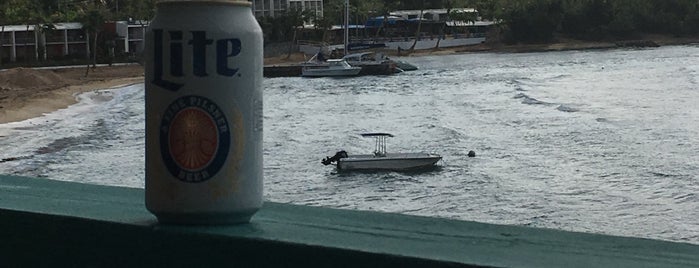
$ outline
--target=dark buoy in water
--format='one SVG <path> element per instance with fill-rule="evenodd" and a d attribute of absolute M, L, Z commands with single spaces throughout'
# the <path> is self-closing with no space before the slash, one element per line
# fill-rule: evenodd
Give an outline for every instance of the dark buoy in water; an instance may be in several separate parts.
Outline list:
<path fill-rule="evenodd" d="M 476 156 L 475 152 L 471 150 L 471 151 L 468 152 L 468 157 L 475 157 Z"/>

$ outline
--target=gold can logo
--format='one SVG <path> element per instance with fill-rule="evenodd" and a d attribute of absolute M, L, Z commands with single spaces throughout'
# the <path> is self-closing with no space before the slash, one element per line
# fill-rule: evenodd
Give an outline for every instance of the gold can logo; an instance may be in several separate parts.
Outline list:
<path fill-rule="evenodd" d="M 221 170 L 226 160 L 230 147 L 231 141 L 229 124 L 223 112 L 216 103 L 204 97 L 191 95 L 179 98 L 169 105 L 161 120 L 160 137 L 161 154 L 168 170 L 171 174 L 181 181 L 194 183 L 208 180 Z"/>

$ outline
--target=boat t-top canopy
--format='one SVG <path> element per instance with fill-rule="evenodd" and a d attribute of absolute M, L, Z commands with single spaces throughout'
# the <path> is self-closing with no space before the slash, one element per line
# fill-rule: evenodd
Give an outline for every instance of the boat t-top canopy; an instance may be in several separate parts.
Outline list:
<path fill-rule="evenodd" d="M 363 134 L 359 134 L 363 137 L 374 137 L 376 141 L 375 142 L 375 148 L 374 155 L 377 156 L 385 156 L 386 154 L 386 139 L 389 137 L 394 137 L 392 134 L 388 133 L 361 133 Z"/>
<path fill-rule="evenodd" d="M 388 133 L 361 133 L 360 135 L 363 137 L 376 137 L 380 136 L 395 137 L 392 134 Z"/>

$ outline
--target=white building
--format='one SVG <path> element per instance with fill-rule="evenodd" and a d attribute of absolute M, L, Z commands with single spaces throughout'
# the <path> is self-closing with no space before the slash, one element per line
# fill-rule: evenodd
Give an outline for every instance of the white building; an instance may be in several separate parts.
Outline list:
<path fill-rule="evenodd" d="M 73 22 L 64 22 L 62 23 L 54 23 L 52 30 L 35 31 L 35 25 L 5 25 L 0 32 L 0 56 L 3 62 L 15 62 L 19 60 L 36 59 L 89 58 L 92 44 L 88 42 L 90 35 L 84 30 L 81 23 Z M 105 22 L 102 35 L 109 35 L 114 41 L 110 55 L 125 53 L 129 55 L 133 55 L 141 53 L 144 47 L 145 32 L 148 22 L 144 21 L 129 22 L 125 21 Z"/>
<path fill-rule="evenodd" d="M 322 16 L 323 10 L 323 0 L 253 0 L 253 11 L 256 17 L 274 17 L 278 16 L 286 11 L 290 9 L 295 9 L 299 8 L 303 10 L 310 10 L 314 11 L 316 15 Z"/>
<path fill-rule="evenodd" d="M 121 52 L 132 55 L 142 53 L 144 48 L 145 40 L 145 35 L 146 29 L 149 24 L 149 21 L 141 21 L 137 20 L 135 21 L 123 21 L 109 22 L 105 23 L 105 30 L 111 32 L 115 33 L 115 48 L 117 52 Z"/>
<path fill-rule="evenodd" d="M 309 10 L 313 12 L 319 17 L 322 17 L 323 13 L 323 1 L 321 0 L 290 0 L 289 2 L 290 8 L 300 10 Z"/>
<path fill-rule="evenodd" d="M 2 43 L 0 54 L 4 61 L 17 61 L 17 59 L 38 58 L 46 59 L 50 57 L 61 57 L 70 56 L 87 58 L 89 54 L 88 34 L 82 28 L 82 24 L 73 22 L 66 23 L 54 23 L 54 29 L 47 31 L 35 31 L 35 25 L 9 25 L 3 26 L 3 30 L 0 36 Z"/>
<path fill-rule="evenodd" d="M 411 19 L 417 19 L 419 18 L 431 21 L 446 21 L 448 17 L 448 9 L 426 9 L 424 10 L 406 10 L 394 11 L 390 12 L 390 16 L 395 16 L 410 20 Z M 454 8 L 450 10 L 455 12 L 474 13 L 478 12 L 472 8 Z M 422 15 L 422 17 L 419 16 Z"/>
<path fill-rule="evenodd" d="M 255 16 L 259 18 L 262 17 L 275 17 L 287 10 L 289 4 L 289 0 L 253 0 L 253 12 Z"/>

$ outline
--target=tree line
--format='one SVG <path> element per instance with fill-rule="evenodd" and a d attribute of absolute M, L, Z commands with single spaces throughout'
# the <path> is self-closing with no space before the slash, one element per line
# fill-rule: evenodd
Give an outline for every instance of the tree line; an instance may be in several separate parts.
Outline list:
<path fill-rule="evenodd" d="M 503 41 L 510 43 L 539 43 L 552 41 L 555 36 L 563 35 L 571 38 L 587 40 L 602 40 L 635 38 L 643 34 L 660 34 L 676 36 L 699 36 L 699 1 L 695 0 L 424 0 L 384 0 L 380 1 L 364 0 L 350 0 L 350 21 L 354 24 L 362 24 L 369 18 L 388 15 L 393 10 L 420 10 L 438 8 L 450 9 L 458 7 L 470 7 L 478 10 L 478 18 L 499 22 L 496 27 Z M 333 25 L 341 25 L 344 19 L 344 0 L 325 0 L 323 16 L 306 12 L 290 10 L 276 18 L 264 18 L 261 22 L 267 41 L 288 41 L 294 39 L 296 27 L 312 22 L 319 29 L 328 29 Z M 450 13 L 456 20 L 458 14 Z M 316 37 L 325 42 L 325 37 Z"/>
<path fill-rule="evenodd" d="M 350 19 L 353 24 L 362 24 L 369 18 L 384 16 L 395 10 L 420 10 L 438 8 L 472 7 L 477 9 L 479 18 L 500 22 L 496 26 L 505 42 L 548 42 L 558 35 L 565 35 L 578 39 L 595 40 L 629 38 L 646 33 L 686 36 L 699 34 L 699 0 L 379 0 L 350 0 Z M 99 38 L 103 21 L 114 20 L 149 20 L 154 16 L 156 0 L 1 0 L 0 5 L 0 25 L 14 25 L 19 24 L 34 25 L 41 31 L 50 31 L 54 22 L 81 22 L 90 35 L 93 43 Z M 288 10 L 273 18 L 258 18 L 267 42 L 291 41 L 296 39 L 298 26 L 311 23 L 324 34 L 333 25 L 341 25 L 344 20 L 344 0 L 324 0 L 322 15 L 306 10 Z M 321 41 L 327 40 L 324 35 L 314 37 Z M 0 33 L 5 32 L 2 26 Z"/>
<path fill-rule="evenodd" d="M 695 0 L 379 0 L 350 0 L 350 18 L 355 24 L 360 24 L 372 17 L 387 15 L 390 11 L 409 9 L 415 10 L 437 8 L 472 7 L 478 9 L 480 17 L 501 22 L 500 27 L 510 41 L 548 41 L 557 33 L 566 34 L 585 39 L 600 39 L 618 36 L 623 37 L 641 33 L 654 33 L 680 35 L 699 34 L 699 1 Z M 88 28 L 92 27 L 92 20 L 98 19 L 109 20 L 149 20 L 154 16 L 156 0 L 2 0 L 0 4 L 0 25 L 24 24 L 31 25 L 46 25 L 50 28 L 51 23 L 76 21 L 83 23 Z M 267 37 L 275 40 L 289 40 L 295 26 L 312 22 L 320 29 L 343 23 L 344 6 L 345 0 L 324 0 L 324 14 L 317 14 L 307 11 L 289 10 L 274 18 L 260 18 L 259 21 Z"/>
<path fill-rule="evenodd" d="M 633 38 L 641 34 L 661 34 L 679 36 L 689 36 L 699 34 L 699 1 L 695 0 L 481 0 L 472 2 L 473 6 L 478 9 L 482 17 L 502 22 L 499 26 L 506 42 L 545 42 L 550 41 L 558 34 L 567 35 L 574 38 L 589 40 L 595 40 Z"/>
<path fill-rule="evenodd" d="M 5 31 L 5 25 L 32 25 L 39 31 L 45 32 L 53 30 L 55 23 L 66 22 L 79 22 L 83 25 L 83 29 L 89 34 L 92 48 L 92 54 L 93 66 L 97 62 L 97 42 L 100 38 L 104 22 L 112 20 L 148 20 L 153 17 L 155 0 L 1 0 L 0 5 L 0 50 L 3 44 Z M 35 60 L 41 60 L 41 55 Z M 2 57 L 0 57 L 0 64 L 2 64 Z"/>

